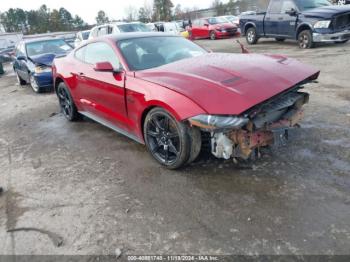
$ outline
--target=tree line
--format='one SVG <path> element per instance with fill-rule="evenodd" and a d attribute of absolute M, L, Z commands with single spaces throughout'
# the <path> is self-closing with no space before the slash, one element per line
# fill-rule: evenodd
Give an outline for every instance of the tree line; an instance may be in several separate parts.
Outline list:
<path fill-rule="evenodd" d="M 63 31 L 73 31 L 86 29 L 88 25 L 82 18 L 77 15 L 73 16 L 69 11 L 64 8 L 54 9 L 49 9 L 46 5 L 42 5 L 38 10 L 34 10 L 26 11 L 20 8 L 11 8 L 4 12 L 0 14 L 0 22 L 3 26 L 6 32 L 22 32 L 25 34 L 31 34 L 52 32 Z"/>
<path fill-rule="evenodd" d="M 74 31 L 85 30 L 90 27 L 82 18 L 77 15 L 73 16 L 66 8 L 50 9 L 45 5 L 43 5 L 37 10 L 26 11 L 20 8 L 11 8 L 7 11 L 0 14 L 0 22 L 4 27 L 7 32 L 22 32 L 25 34 L 32 34 L 52 32 L 63 31 Z M 191 14 L 199 9 L 195 8 L 183 8 L 180 4 L 174 5 L 171 0 L 153 0 L 153 5 L 146 1 L 143 6 L 139 7 L 129 6 L 124 10 L 126 16 L 121 20 L 130 21 L 140 21 L 146 23 L 154 21 L 166 21 L 186 19 L 192 19 Z M 222 0 L 213 0 L 211 8 L 215 10 L 217 15 L 234 14 L 254 8 L 264 8 L 267 4 L 269 0 L 229 0 L 227 3 L 223 3 Z M 100 9 L 95 19 L 97 24 L 103 24 L 111 21 L 104 11 Z"/>

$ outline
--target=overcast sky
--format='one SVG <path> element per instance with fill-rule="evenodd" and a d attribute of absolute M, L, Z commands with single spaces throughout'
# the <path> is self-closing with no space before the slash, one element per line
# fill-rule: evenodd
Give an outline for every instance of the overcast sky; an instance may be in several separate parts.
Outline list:
<path fill-rule="evenodd" d="M 119 19 L 126 17 L 125 12 L 126 8 L 131 5 L 138 8 L 144 5 L 145 1 L 152 4 L 153 0 L 81 0 L 1 0 L 0 8 L 0 12 L 6 11 L 10 8 L 21 8 L 25 10 L 35 9 L 39 8 L 42 4 L 46 4 L 48 7 L 53 9 L 56 8 L 64 7 L 74 15 L 78 15 L 83 18 L 86 22 L 90 23 L 94 23 L 96 15 L 99 10 L 103 10 L 107 13 L 108 17 L 115 19 Z M 195 6 L 199 8 L 206 8 L 210 6 L 213 0 L 172 0 L 174 7 L 176 4 L 180 4 L 184 7 L 191 7 Z"/>

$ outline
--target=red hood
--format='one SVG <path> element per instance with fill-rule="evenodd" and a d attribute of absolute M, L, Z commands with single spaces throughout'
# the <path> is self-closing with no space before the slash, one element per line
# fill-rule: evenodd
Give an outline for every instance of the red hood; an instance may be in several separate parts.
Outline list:
<path fill-rule="evenodd" d="M 220 24 L 212 25 L 214 28 L 218 27 L 227 29 L 232 28 L 236 28 L 236 26 L 231 23 L 224 23 Z"/>
<path fill-rule="evenodd" d="M 161 85 L 184 95 L 191 99 L 205 110 L 208 114 L 223 114 L 238 115 L 252 107 L 284 91 L 309 78 L 317 78 L 319 72 L 311 67 L 303 64 L 294 59 L 290 59 L 282 56 L 272 55 L 246 54 L 233 54 L 213 53 L 201 56 L 183 60 L 152 69 L 136 72 L 136 77 Z"/>

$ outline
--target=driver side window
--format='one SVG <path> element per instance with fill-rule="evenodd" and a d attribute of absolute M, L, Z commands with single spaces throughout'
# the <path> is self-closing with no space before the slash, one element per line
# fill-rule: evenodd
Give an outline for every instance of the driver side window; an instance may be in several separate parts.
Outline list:
<path fill-rule="evenodd" d="M 292 0 L 284 0 L 282 4 L 281 13 L 283 14 L 287 11 L 289 11 L 293 9 L 294 10 L 296 10 L 296 6 Z"/>
<path fill-rule="evenodd" d="M 95 42 L 97 43 L 92 43 L 86 46 L 84 59 L 86 63 L 93 64 L 93 65 L 99 62 L 110 62 L 115 69 L 117 69 L 121 67 L 120 61 L 119 60 L 116 54 L 112 48 L 106 43 L 102 42 Z"/>

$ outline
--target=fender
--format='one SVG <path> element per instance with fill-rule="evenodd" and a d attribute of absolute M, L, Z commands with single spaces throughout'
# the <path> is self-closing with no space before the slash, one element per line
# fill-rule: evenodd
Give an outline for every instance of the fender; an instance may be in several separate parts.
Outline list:
<path fill-rule="evenodd" d="M 257 27 L 255 23 L 256 22 L 249 21 L 251 22 L 247 22 L 244 26 L 244 30 L 243 35 L 245 35 L 247 30 L 248 26 L 250 27 L 253 26 L 256 30 Z"/>
<path fill-rule="evenodd" d="M 305 27 L 305 28 L 308 27 L 312 32 L 313 30 L 313 25 L 309 22 L 303 22 L 299 24 L 298 23 L 295 33 L 295 39 L 298 39 L 298 35 L 300 28 Z"/>

